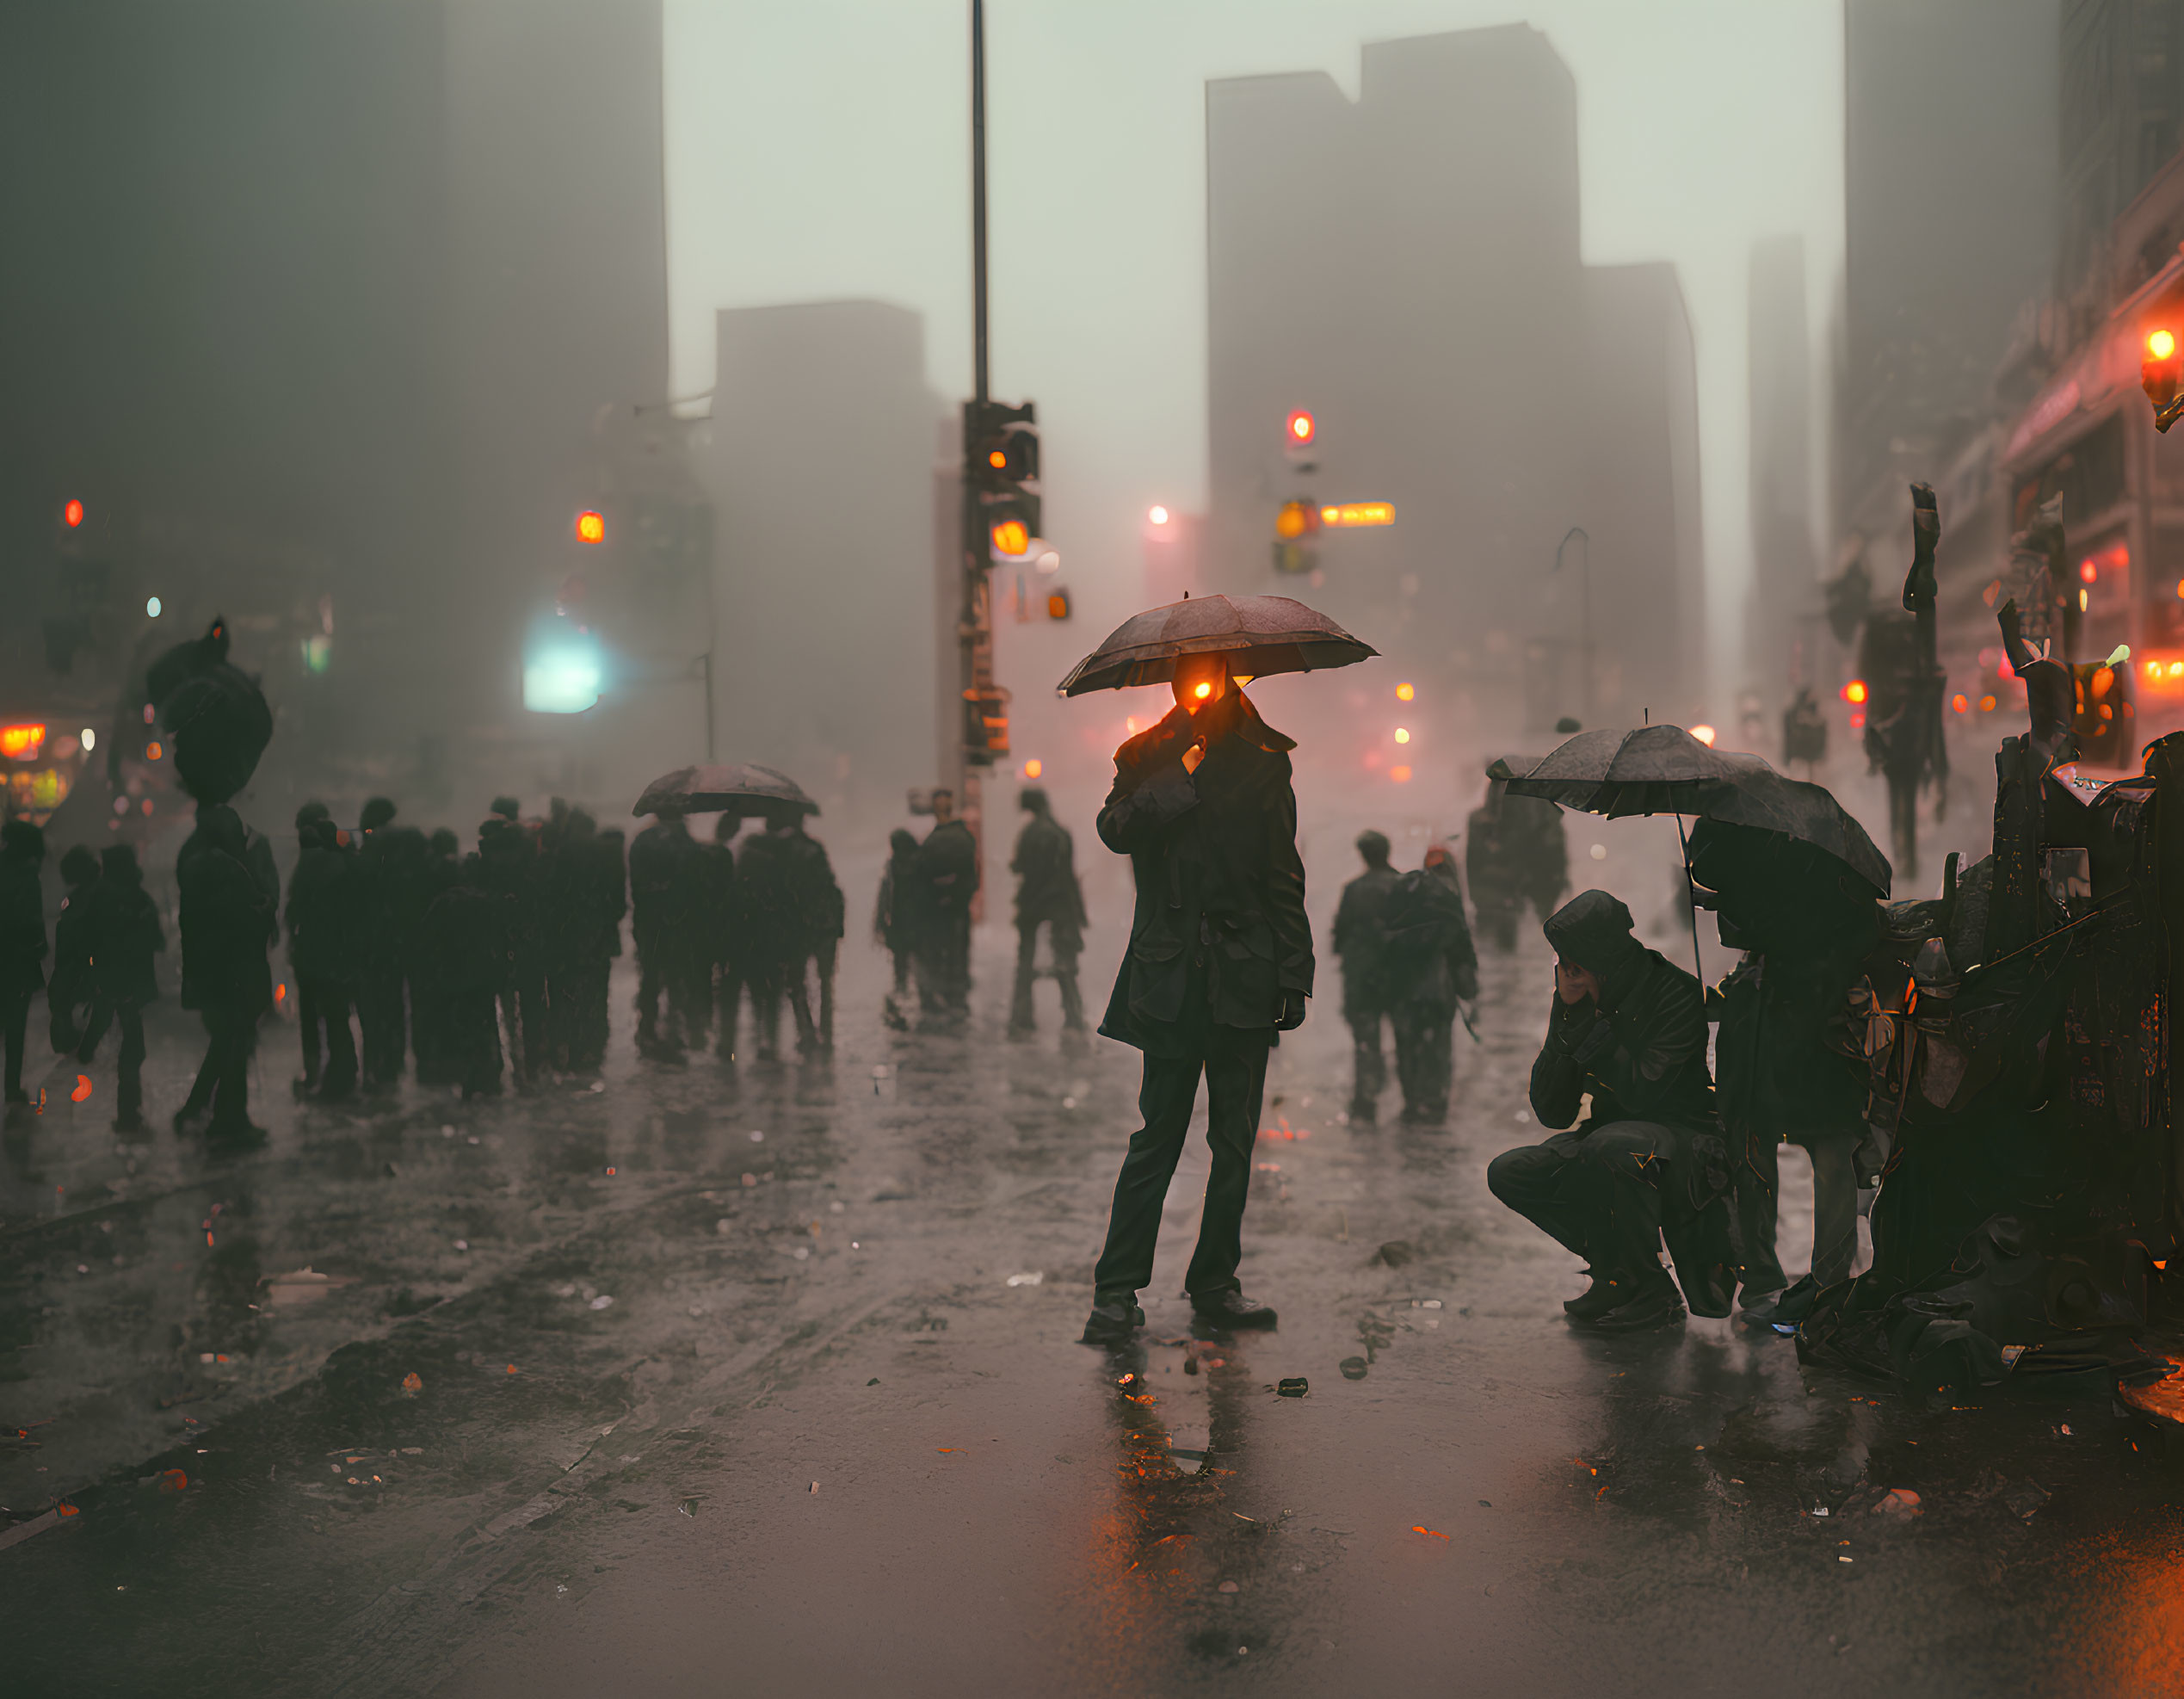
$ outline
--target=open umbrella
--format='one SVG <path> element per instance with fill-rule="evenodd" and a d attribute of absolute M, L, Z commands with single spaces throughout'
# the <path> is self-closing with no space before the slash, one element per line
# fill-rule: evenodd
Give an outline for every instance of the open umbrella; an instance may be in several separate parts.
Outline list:
<path fill-rule="evenodd" d="M 688 766 L 665 775 L 648 785 L 632 811 L 637 816 L 657 813 L 663 806 L 688 814 L 722 812 L 758 812 L 768 805 L 793 806 L 816 816 L 820 806 L 788 776 L 768 766 L 747 763 Z"/>
<path fill-rule="evenodd" d="M 1824 787 L 1785 777 L 1755 755 L 1715 751 L 1678 726 L 1657 726 L 1628 732 L 1606 729 L 1580 733 L 1522 772 L 1498 761 L 1488 769 L 1490 777 L 1508 780 L 1510 794 L 1544 798 L 1578 810 L 1613 818 L 1662 813 L 1694 816 L 1774 834 L 1813 847 L 1842 863 L 1884 898 L 1890 893 L 1893 870 L 1864 830 Z"/>
<path fill-rule="evenodd" d="M 1287 596 L 1213 595 L 1159 607 L 1132 616 L 1074 669 L 1058 688 L 1061 695 L 1170 682 L 1178 658 L 1193 654 L 1226 653 L 1236 657 L 1234 671 L 1255 677 L 1326 669 L 1358 663 L 1379 652 L 1313 609 Z"/>

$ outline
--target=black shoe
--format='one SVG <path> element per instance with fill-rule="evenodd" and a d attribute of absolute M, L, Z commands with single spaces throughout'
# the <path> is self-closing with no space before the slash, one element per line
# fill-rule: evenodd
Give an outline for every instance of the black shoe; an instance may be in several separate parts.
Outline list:
<path fill-rule="evenodd" d="M 146 1124 L 139 1112 L 130 1109 L 117 1115 L 111 1125 L 111 1130 L 119 1133 L 140 1133 L 146 1130 Z"/>
<path fill-rule="evenodd" d="M 1564 1303 L 1565 1314 L 1576 1320 L 1592 1321 L 1627 1301 L 1634 1294 L 1635 1288 L 1626 1278 L 1587 1270 L 1591 1283 L 1585 1293 Z"/>
<path fill-rule="evenodd" d="M 1595 1331 L 1605 1332 L 1636 1331 L 1657 1329 L 1681 1322 L 1686 1315 L 1685 1306 L 1673 1282 L 1664 1277 L 1657 1284 L 1648 1283 L 1626 1301 L 1593 1318 L 1589 1325 Z"/>
<path fill-rule="evenodd" d="M 1194 1316 L 1221 1326 L 1234 1329 L 1270 1329 L 1278 1325 L 1278 1313 L 1272 1307 L 1247 1298 L 1237 1288 L 1226 1288 L 1218 1292 L 1192 1295 L 1191 1303 Z"/>
<path fill-rule="evenodd" d="M 1755 1326 L 1773 1325 L 1778 1319 L 1783 1293 L 1779 1290 L 1762 1294 L 1743 1293 L 1740 1297 L 1737 1307 L 1737 1320 Z"/>
<path fill-rule="evenodd" d="M 171 1119 L 171 1126 L 174 1132 L 179 1134 L 185 1132 L 195 1121 L 209 1113 L 209 1104 L 185 1102 L 184 1105 L 176 1110 Z"/>
<path fill-rule="evenodd" d="M 1144 1321 L 1144 1313 L 1130 1294 L 1097 1296 L 1081 1337 L 1081 1343 L 1105 1345 L 1126 1344 Z"/>

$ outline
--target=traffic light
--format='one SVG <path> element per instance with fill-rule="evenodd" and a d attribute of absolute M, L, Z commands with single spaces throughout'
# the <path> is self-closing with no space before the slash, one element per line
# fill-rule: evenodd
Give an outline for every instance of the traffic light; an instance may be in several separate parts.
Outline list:
<path fill-rule="evenodd" d="M 82 527 L 85 517 L 84 504 L 79 499 L 71 498 L 65 503 L 62 512 L 64 524 L 67 528 L 73 529 Z"/>
<path fill-rule="evenodd" d="M 1315 441 L 1317 427 L 1315 417 L 1308 410 L 1298 409 L 1288 413 L 1285 426 L 1286 446 L 1296 448 L 1308 447 Z"/>
<path fill-rule="evenodd" d="M 1275 530 L 1278 538 L 1286 543 L 1311 534 L 1321 529 L 1322 514 L 1319 506 L 1308 497 L 1285 502 L 1278 511 L 1275 521 Z"/>
<path fill-rule="evenodd" d="M 993 558 L 1021 559 L 1041 534 L 1041 504 L 1038 489 L 1040 460 L 1034 403 L 970 402 L 965 405 L 966 476 L 977 497 L 977 504 Z"/>
<path fill-rule="evenodd" d="M 604 542 L 607 532 L 606 521 L 603 514 L 596 510 L 587 510 L 579 513 L 575 522 L 576 537 L 583 544 L 596 546 Z"/>
<path fill-rule="evenodd" d="M 964 691 L 964 740 L 966 757 L 973 765 L 990 765 L 1009 753 L 1009 692 L 996 687 L 982 689 L 973 689 Z"/>
<path fill-rule="evenodd" d="M 2142 386 L 2155 410 L 2155 422 L 2157 430 L 2165 433 L 2180 416 L 2184 416 L 2184 397 L 2180 397 L 2180 388 L 2184 388 L 2184 349 L 2181 349 L 2175 334 L 2166 329 L 2156 329 L 2146 337 L 2142 363 Z"/>
<path fill-rule="evenodd" d="M 1057 585 L 1051 588 L 1046 596 L 1046 612 L 1050 620 L 1064 621 L 1070 617 L 1072 610 L 1070 594 L 1066 588 Z"/>

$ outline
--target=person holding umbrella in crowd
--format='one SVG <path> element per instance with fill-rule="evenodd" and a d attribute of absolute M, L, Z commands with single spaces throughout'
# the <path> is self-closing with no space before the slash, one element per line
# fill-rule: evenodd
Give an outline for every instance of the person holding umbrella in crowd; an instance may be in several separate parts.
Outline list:
<path fill-rule="evenodd" d="M 1270 1327 L 1274 1308 L 1244 1295 L 1239 1276 L 1241 1230 L 1269 1052 L 1279 1033 L 1301 1025 L 1313 985 L 1314 961 L 1286 737 L 1269 727 L 1241 689 L 1237 677 L 1343 664 L 1376 652 L 1290 598 L 1212 596 L 1153 610 L 1128 621 L 1064 681 L 1064 692 L 1167 682 L 1175 705 L 1160 722 L 1117 751 L 1115 782 L 1097 822 L 1101 842 L 1131 859 L 1137 894 L 1131 937 L 1100 1031 L 1142 1051 L 1141 1128 L 1132 1136 L 1118 1180 L 1083 1340 L 1107 1346 L 1126 1343 L 1144 1320 L 1136 1295 L 1151 1283 L 1160 1217 L 1203 1077 L 1207 1084 L 1212 1162 L 1198 1243 L 1183 1283 L 1194 1314 L 1214 1327 Z"/>

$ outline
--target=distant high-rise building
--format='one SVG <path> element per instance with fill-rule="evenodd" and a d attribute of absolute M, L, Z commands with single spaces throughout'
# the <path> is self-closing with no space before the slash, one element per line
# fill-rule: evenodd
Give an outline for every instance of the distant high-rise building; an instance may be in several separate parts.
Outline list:
<path fill-rule="evenodd" d="M 1675 275 L 1667 266 L 1589 270 L 1581 262 L 1575 84 L 1540 32 L 1514 26 L 1373 44 L 1364 48 L 1358 101 L 1319 73 L 1215 81 L 1207 90 L 1211 495 L 1200 574 L 1209 590 L 1299 592 L 1383 647 L 1407 674 L 1449 682 L 1430 697 L 1480 729 L 1516 732 L 1521 720 L 1576 714 L 1589 694 L 1580 663 L 1589 588 L 1599 664 L 1589 693 L 1601 719 L 1678 718 L 1705 702 L 1694 374 L 1688 324 Z M 1275 519 L 1286 500 L 1392 504 L 1393 526 L 1326 530 L 1286 559 L 1317 573 L 1302 579 L 1277 573 Z M 1313 414 L 1314 440 L 1303 449 L 1286 441 L 1286 420 L 1299 408 Z M 1574 527 L 1587 533 L 1590 552 L 1573 544 L 1556 576 L 1557 547 Z"/>
<path fill-rule="evenodd" d="M 1798 236 L 1778 236 L 1758 242 L 1750 254 L 1748 301 L 1748 436 L 1753 571 L 1748 604 L 1746 658 L 1737 682 L 1752 689 L 1765 707 L 1780 707 L 1810 676 L 1791 679 L 1796 618 L 1817 605 L 1817 586 L 1812 536 L 1811 389 L 1804 244 Z"/>
<path fill-rule="evenodd" d="M 717 510 L 719 714 L 737 758 L 780 763 L 817 794 L 848 800 L 868 777 L 887 789 L 933 782 L 936 729 L 927 708 L 941 692 L 935 629 L 936 523 L 953 536 L 954 515 L 936 515 L 935 445 L 953 436 L 947 403 L 928 385 L 921 315 L 875 301 L 840 301 L 722 311 L 718 315 L 718 370 L 711 424 L 698 460 Z M 955 604 L 944 601 L 952 639 Z"/>

